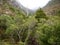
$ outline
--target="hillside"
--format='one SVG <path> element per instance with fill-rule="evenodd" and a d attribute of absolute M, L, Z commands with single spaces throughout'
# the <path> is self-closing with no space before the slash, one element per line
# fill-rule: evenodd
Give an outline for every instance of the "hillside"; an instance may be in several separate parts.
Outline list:
<path fill-rule="evenodd" d="M 57 14 L 60 10 L 60 0 L 52 0 L 42 9 L 47 13 L 45 14 L 52 15 L 57 15 Z"/>
<path fill-rule="evenodd" d="M 12 15 L 16 15 L 17 13 L 15 12 L 17 12 L 21 13 L 19 12 L 23 13 L 21 11 L 23 10 L 20 10 L 14 6 L 14 8 L 12 4 L 11 6 L 12 3 L 8 0 L 0 0 L 0 14 L 5 14 Z M 9 1 L 9 2 L 8 3 L 8 1 Z M 11 4 L 10 5 L 10 3 L 11 3 Z"/>
<path fill-rule="evenodd" d="M 16 0 L 11 0 L 9 1 L 8 1 L 10 5 L 14 6 L 19 9 L 23 11 L 20 12 L 24 11 L 27 15 L 27 13 L 30 14 L 34 13 L 34 11 L 25 7 Z"/>
<path fill-rule="evenodd" d="M 31 15 L 33 11 L 27 8 L 26 8 L 20 4 L 15 0 L 0 0 L 0 14 L 4 14 L 15 15 L 18 13 L 16 12 L 20 13 L 20 12 L 27 15 L 27 13 L 30 14 L 31 12 Z"/>

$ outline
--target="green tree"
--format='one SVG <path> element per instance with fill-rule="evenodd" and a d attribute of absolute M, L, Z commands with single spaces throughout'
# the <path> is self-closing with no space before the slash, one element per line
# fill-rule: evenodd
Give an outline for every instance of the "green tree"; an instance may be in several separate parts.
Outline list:
<path fill-rule="evenodd" d="M 40 18 L 44 18 L 47 19 L 46 15 L 41 8 L 36 11 L 36 16 L 35 17 L 38 21 L 39 23 Z"/>

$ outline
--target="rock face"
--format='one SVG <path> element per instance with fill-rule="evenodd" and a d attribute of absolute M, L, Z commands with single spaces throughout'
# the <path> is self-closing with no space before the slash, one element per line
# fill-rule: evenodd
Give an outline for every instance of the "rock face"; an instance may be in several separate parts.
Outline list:
<path fill-rule="evenodd" d="M 52 15 L 56 15 L 60 10 L 60 0 L 52 0 L 42 9 L 47 13 L 45 14 Z"/>

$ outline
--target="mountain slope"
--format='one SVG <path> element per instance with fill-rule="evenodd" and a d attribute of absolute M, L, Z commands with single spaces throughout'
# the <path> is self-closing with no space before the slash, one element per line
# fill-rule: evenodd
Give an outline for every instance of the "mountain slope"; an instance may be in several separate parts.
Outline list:
<path fill-rule="evenodd" d="M 46 13 L 46 14 L 51 15 L 56 15 L 60 10 L 60 0 L 52 0 L 43 8 Z"/>
<path fill-rule="evenodd" d="M 33 13 L 33 10 L 31 10 L 25 7 L 16 0 L 11 0 L 7 2 L 10 2 L 8 3 L 16 7 L 17 8 L 18 8 L 23 11 L 27 14 L 27 13 L 30 14 L 28 13 Z"/>
<path fill-rule="evenodd" d="M 16 15 L 16 14 L 21 12 L 22 14 L 21 10 L 22 12 L 21 8 L 20 10 L 14 6 L 12 5 L 11 0 L 0 0 L 0 14 L 5 14 L 12 15 Z"/>
<path fill-rule="evenodd" d="M 26 8 L 20 4 L 15 0 L 0 0 L 0 14 L 4 14 L 15 15 L 18 13 L 24 13 L 22 14 L 27 15 L 27 12 L 28 14 L 33 12 L 33 11 L 27 8 Z"/>

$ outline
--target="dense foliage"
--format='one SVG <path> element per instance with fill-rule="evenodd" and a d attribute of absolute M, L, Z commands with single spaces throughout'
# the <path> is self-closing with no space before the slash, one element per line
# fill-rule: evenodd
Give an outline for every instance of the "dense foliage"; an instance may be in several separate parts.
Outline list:
<path fill-rule="evenodd" d="M 41 8 L 36 11 L 35 14 L 34 14 L 30 16 L 31 15 L 26 16 L 26 14 L 13 7 L 9 6 L 9 8 L 8 9 L 12 11 L 13 12 L 15 12 L 10 14 L 2 13 L 1 12 L 0 19 L 0 45 L 60 45 L 60 19 L 59 14 L 60 16 L 60 12 L 59 10 L 58 14 L 53 16 L 54 15 L 46 15 L 42 9 Z"/>

